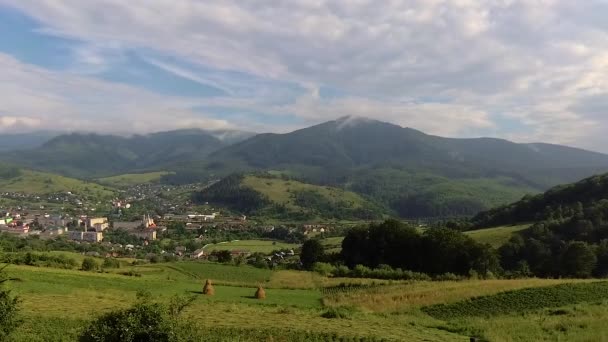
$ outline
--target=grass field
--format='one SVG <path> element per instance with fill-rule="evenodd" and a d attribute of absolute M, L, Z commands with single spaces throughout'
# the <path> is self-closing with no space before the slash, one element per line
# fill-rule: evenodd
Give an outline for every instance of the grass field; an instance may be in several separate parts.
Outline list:
<path fill-rule="evenodd" d="M 73 193 L 77 195 L 85 194 L 90 197 L 103 198 L 108 198 L 114 196 L 114 190 L 110 188 L 94 183 L 57 175 L 53 174 L 27 170 L 21 170 L 21 174 L 17 177 L 6 179 L 0 179 L 0 190 L 11 192 L 19 192 L 31 194 L 45 194 L 71 191 Z"/>
<path fill-rule="evenodd" d="M 198 262 L 180 262 L 125 267 L 105 273 L 11 265 L 8 269 L 10 276 L 21 278 L 20 282 L 9 285 L 20 297 L 24 323 L 14 335 L 16 341 L 74 341 L 83 325 L 101 313 L 127 307 L 134 303 L 137 290 L 149 290 L 155 300 L 164 301 L 175 295 L 195 296 L 194 302 L 184 311 L 184 318 L 195 322 L 198 327 L 208 332 L 209 341 L 321 341 L 360 340 L 364 338 L 383 338 L 388 341 L 468 341 L 470 336 L 482 337 L 491 341 L 539 341 L 548 340 L 599 341 L 608 336 L 608 330 L 603 322 L 608 314 L 608 282 L 534 279 L 506 280 L 475 280 L 455 282 L 396 282 L 365 279 L 332 279 L 308 272 L 258 269 L 247 266 L 235 266 Z M 209 297 L 201 294 L 204 281 L 209 278 L 215 282 L 215 296 Z M 256 286 L 261 284 L 266 288 L 267 299 L 259 300 L 253 298 Z M 340 310 L 345 313 L 341 318 L 323 318 L 332 310 Z M 139 273 L 139 278 L 118 274 L 129 270 Z M 343 283 L 362 286 L 335 287 Z"/>
<path fill-rule="evenodd" d="M 157 172 L 140 173 L 132 174 L 125 174 L 102 178 L 98 179 L 99 182 L 114 187 L 126 187 L 135 185 L 139 184 L 154 183 L 160 181 L 161 177 L 171 173 L 164 171 Z"/>
<path fill-rule="evenodd" d="M 468 231 L 464 233 L 479 242 L 483 243 L 487 243 L 491 245 L 496 248 L 500 247 L 508 241 L 514 233 L 519 232 L 526 229 L 530 227 L 529 223 L 523 225 L 503 226 L 499 227 Z"/>
<path fill-rule="evenodd" d="M 273 251 L 281 249 L 295 249 L 300 245 L 281 242 L 265 240 L 233 240 L 235 241 L 224 242 L 216 244 L 206 245 L 205 250 L 209 252 L 219 250 L 244 250 L 253 253 L 259 252 L 267 254 L 271 253 Z"/>

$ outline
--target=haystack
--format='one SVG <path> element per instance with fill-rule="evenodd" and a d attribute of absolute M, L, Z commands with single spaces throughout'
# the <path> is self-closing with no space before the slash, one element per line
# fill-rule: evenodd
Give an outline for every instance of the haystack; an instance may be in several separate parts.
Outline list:
<path fill-rule="evenodd" d="M 266 298 L 266 294 L 265 291 L 261 285 L 260 285 L 255 293 L 255 298 L 258 299 L 264 299 Z"/>
<path fill-rule="evenodd" d="M 211 296 L 213 296 L 215 292 L 214 289 L 210 280 L 207 280 L 203 289 L 203 294 Z"/>

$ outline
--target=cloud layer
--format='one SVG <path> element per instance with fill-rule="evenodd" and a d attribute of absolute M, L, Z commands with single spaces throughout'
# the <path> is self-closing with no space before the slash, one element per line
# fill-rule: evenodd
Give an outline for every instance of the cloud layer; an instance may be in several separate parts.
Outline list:
<path fill-rule="evenodd" d="M 81 1 L 73 0 L 0 0 L 0 4 L 25 14 L 39 23 L 38 34 L 77 42 L 70 67 L 60 70 L 51 70 L 10 57 L 10 53 L 0 55 L 0 77 L 5 84 L 0 85 L 0 130 L 50 125 L 111 131 L 115 129 L 145 131 L 187 126 L 240 127 L 247 129 L 281 131 L 345 115 L 358 115 L 385 120 L 437 134 L 456 136 L 492 135 L 523 141 L 543 141 L 569 144 L 606 151 L 608 120 L 608 25 L 602 14 L 608 13 L 606 1 L 508 0 L 454 0 L 384 1 L 380 7 L 377 1 L 359 0 L 354 1 L 306 0 L 275 1 L 113 0 Z M 213 96 L 159 93 L 140 84 L 117 84 L 117 79 L 102 76 L 126 60 L 131 53 L 158 70 L 217 91 Z"/>

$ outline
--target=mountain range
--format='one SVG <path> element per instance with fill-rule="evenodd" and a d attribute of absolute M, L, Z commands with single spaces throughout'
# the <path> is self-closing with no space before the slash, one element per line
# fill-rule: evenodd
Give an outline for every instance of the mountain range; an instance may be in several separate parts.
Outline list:
<path fill-rule="evenodd" d="M 520 144 L 493 138 L 457 139 L 429 135 L 414 129 L 363 118 L 346 117 L 284 134 L 256 134 L 237 132 L 213 132 L 198 130 L 183 130 L 128 137 L 90 134 L 72 134 L 55 137 L 38 147 L 29 150 L 3 153 L 2 158 L 33 168 L 83 178 L 101 177 L 121 173 L 160 170 L 174 171 L 165 181 L 185 182 L 226 176 L 235 172 L 253 172 L 266 171 L 309 183 L 334 186 L 355 192 L 384 206 L 395 214 L 409 218 L 469 215 L 499 205 L 512 202 L 527 194 L 538 193 L 558 184 L 572 182 L 591 175 L 608 171 L 608 155 L 565 146 L 546 144 Z M 222 140 L 222 136 L 231 138 Z"/>

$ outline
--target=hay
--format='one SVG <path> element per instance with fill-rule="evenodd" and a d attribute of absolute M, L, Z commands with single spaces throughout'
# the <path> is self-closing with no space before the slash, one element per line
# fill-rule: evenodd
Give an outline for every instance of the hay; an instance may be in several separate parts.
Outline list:
<path fill-rule="evenodd" d="M 207 280 L 204 286 L 203 290 L 203 294 L 207 295 L 212 296 L 215 294 L 215 291 L 210 280 Z"/>
<path fill-rule="evenodd" d="M 264 299 L 266 298 L 266 294 L 264 288 L 263 290 L 262 286 L 258 286 L 258 288 L 256 292 L 255 293 L 255 298 L 258 299 Z"/>

